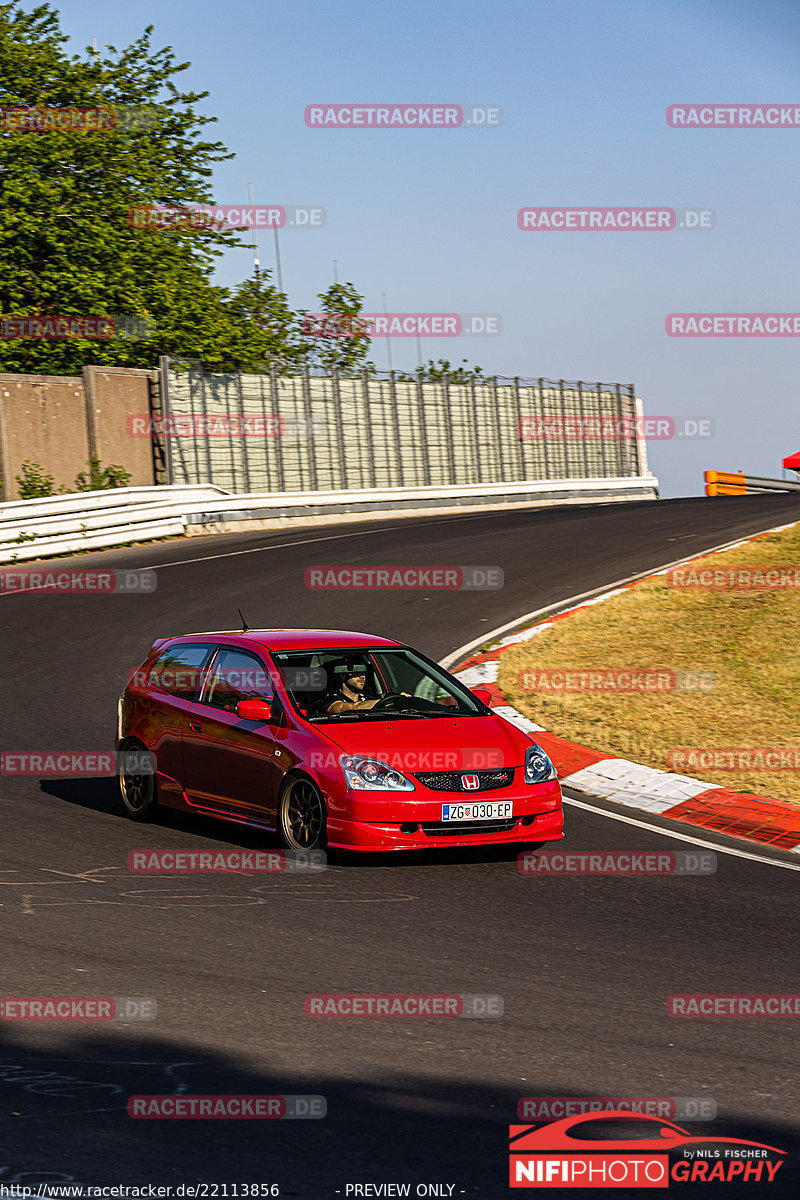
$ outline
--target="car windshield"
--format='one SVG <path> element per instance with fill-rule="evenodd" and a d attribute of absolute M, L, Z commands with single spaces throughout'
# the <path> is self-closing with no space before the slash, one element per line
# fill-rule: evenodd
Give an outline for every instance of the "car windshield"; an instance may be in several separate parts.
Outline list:
<path fill-rule="evenodd" d="M 384 649 L 358 647 L 354 649 L 327 649 L 281 652 L 272 655 L 291 700 L 301 715 L 314 722 L 372 721 L 485 715 L 488 710 L 469 690 L 423 656 L 408 648 Z"/>

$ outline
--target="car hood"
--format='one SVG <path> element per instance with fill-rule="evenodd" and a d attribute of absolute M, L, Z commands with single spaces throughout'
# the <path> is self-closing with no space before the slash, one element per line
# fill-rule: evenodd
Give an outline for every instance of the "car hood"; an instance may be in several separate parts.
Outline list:
<path fill-rule="evenodd" d="M 524 762 L 525 750 L 533 743 L 531 738 L 497 714 L 483 716 L 443 718 L 444 717 L 379 721 L 350 722 L 320 727 L 328 738 L 345 753 L 378 758 L 401 772 L 442 771 L 454 770 L 471 771 L 521 766 Z"/>

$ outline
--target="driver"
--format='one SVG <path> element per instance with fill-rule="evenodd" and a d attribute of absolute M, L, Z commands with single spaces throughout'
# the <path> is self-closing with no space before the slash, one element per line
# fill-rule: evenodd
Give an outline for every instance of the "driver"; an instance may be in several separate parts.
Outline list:
<path fill-rule="evenodd" d="M 366 684 L 367 668 L 364 663 L 354 659 L 340 659 L 328 665 L 327 669 L 332 672 L 339 686 L 327 696 L 324 702 L 324 710 L 328 713 L 336 713 L 372 709 L 382 697 L 367 699 L 364 694 Z"/>
<path fill-rule="evenodd" d="M 366 665 L 353 659 L 340 659 L 328 665 L 328 670 L 332 671 L 338 685 L 336 689 L 327 695 L 324 706 L 327 713 L 334 713 L 371 709 L 378 702 L 378 698 L 367 700 L 364 694 L 367 674 Z"/>

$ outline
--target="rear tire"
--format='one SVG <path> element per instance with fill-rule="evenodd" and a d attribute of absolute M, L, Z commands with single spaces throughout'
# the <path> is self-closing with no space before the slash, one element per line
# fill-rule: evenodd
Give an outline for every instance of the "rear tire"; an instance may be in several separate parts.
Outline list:
<path fill-rule="evenodd" d="M 155 771 L 155 758 L 142 743 L 134 739 L 128 739 L 120 746 L 120 753 L 124 753 L 144 756 L 152 762 L 153 772 L 137 772 L 135 768 L 126 771 L 126 763 L 121 764 L 118 779 L 120 796 L 125 814 L 132 820 L 143 822 L 154 819 L 158 811 L 157 786 Z"/>
<path fill-rule="evenodd" d="M 315 849 L 324 849 L 327 844 L 327 816 L 325 803 L 319 788 L 307 776 L 295 776 L 286 784 L 281 793 L 278 809 L 278 832 L 284 845 L 291 850 L 300 853 Z"/>

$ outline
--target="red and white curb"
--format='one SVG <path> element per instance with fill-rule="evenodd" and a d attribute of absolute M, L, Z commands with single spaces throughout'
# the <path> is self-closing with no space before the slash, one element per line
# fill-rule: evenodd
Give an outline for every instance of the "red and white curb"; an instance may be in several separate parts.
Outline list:
<path fill-rule="evenodd" d="M 750 793 L 741 793 L 694 778 L 656 769 L 597 751 L 549 732 L 507 703 L 497 685 L 500 658 L 510 647 L 531 639 L 576 612 L 614 597 L 643 581 L 663 576 L 678 563 L 674 563 L 554 614 L 538 624 L 501 638 L 491 650 L 469 655 L 450 670 L 469 688 L 482 687 L 492 692 L 492 710 L 535 738 L 556 764 L 562 785 L 572 790 L 731 835 L 800 853 L 800 807 Z M 693 559 L 682 560 L 679 565 L 725 551 L 792 527 L 795 522 L 707 551 Z M 454 653 L 443 665 L 458 659 L 461 652 Z M 493 640 L 491 632 L 483 637 L 483 644 Z"/>

